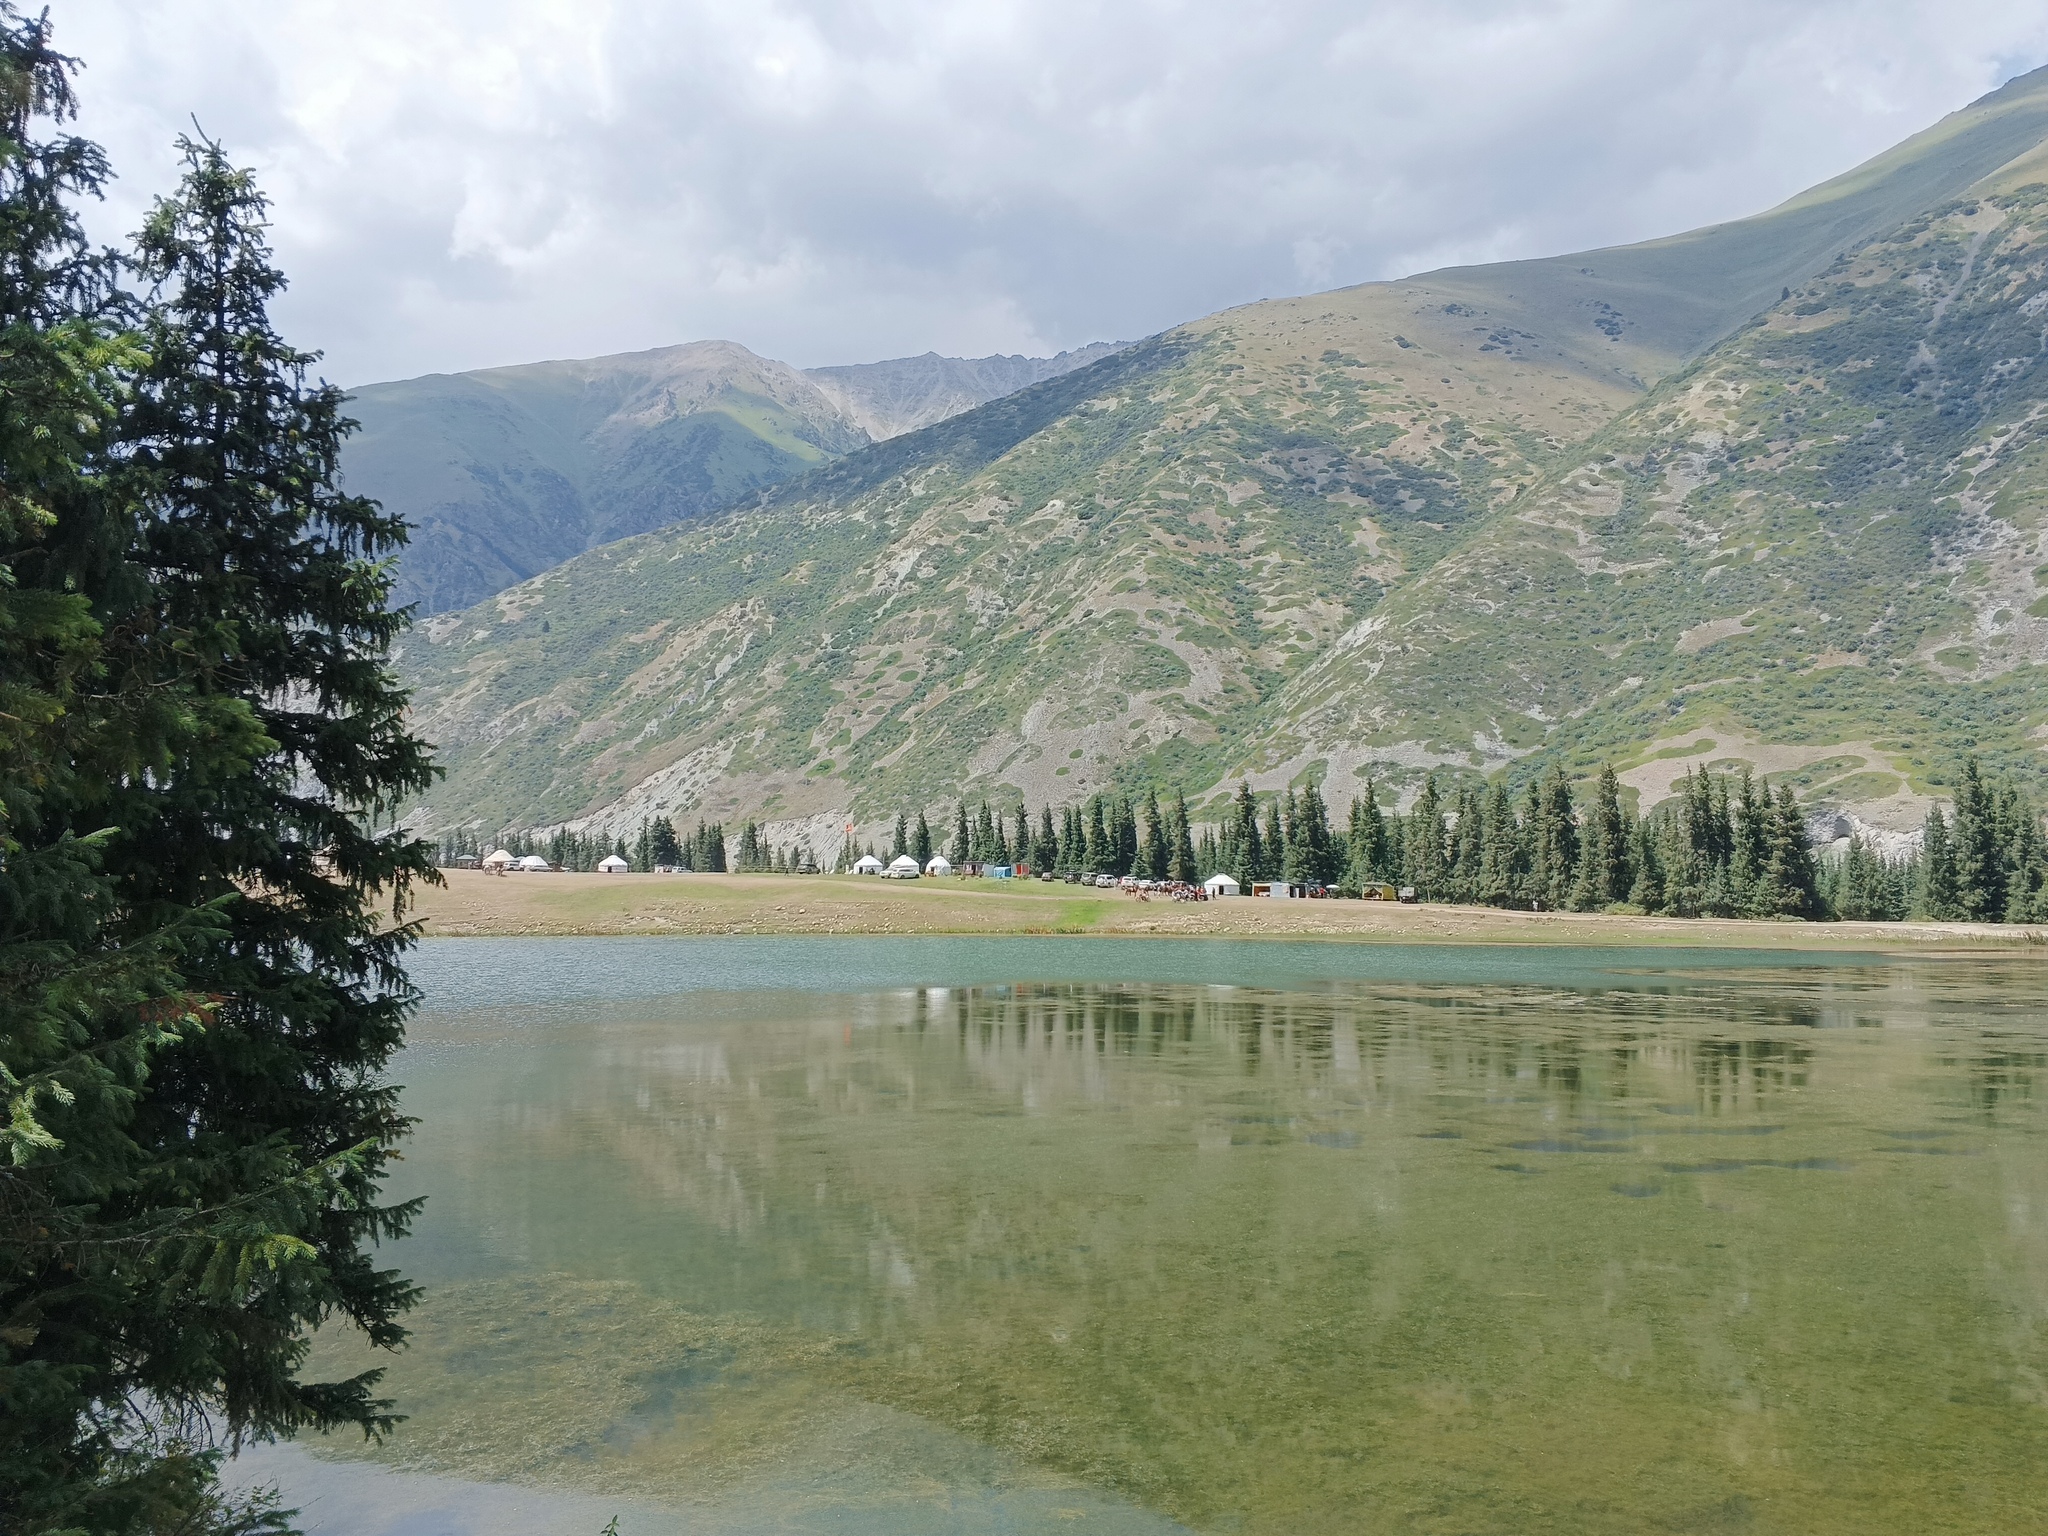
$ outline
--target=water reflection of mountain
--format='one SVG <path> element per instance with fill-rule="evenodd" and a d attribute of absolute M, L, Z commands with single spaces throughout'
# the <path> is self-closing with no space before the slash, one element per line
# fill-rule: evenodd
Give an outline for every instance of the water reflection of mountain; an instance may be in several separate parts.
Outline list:
<path fill-rule="evenodd" d="M 1832 1488 L 1853 1483 L 1890 1509 L 1939 1514 L 1911 1459 L 1929 1446 L 1981 1490 L 2003 1488 L 2048 1445 L 2048 1160 L 2035 1085 L 2048 1041 L 2038 1005 L 1996 968 L 1754 973 L 1612 989 L 1357 983 L 1297 992 L 1201 985 L 1059 983 L 715 997 L 532 1023 L 418 1076 L 411 1108 L 426 1120 L 412 1170 L 433 1195 L 426 1248 L 443 1275 L 566 1274 L 615 1283 L 698 1316 L 750 1318 L 818 1342 L 816 1389 L 888 1406 L 1203 1526 L 1241 1517 L 1247 1531 L 1327 1528 L 1333 1511 L 1400 1510 L 1420 1483 L 1471 1489 L 1460 1529 L 1507 1530 L 1514 1511 L 1592 1498 L 1582 1530 L 1672 1528 L 1734 1496 L 1784 1512 L 1783 1529 L 1856 1530 Z"/>

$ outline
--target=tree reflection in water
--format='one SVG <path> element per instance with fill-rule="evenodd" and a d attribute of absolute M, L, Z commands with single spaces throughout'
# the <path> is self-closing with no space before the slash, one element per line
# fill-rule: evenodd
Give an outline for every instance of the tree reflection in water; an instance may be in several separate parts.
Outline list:
<path fill-rule="evenodd" d="M 481 1048 L 421 1057 L 408 1107 L 426 1121 L 410 1170 L 434 1200 L 414 1264 L 438 1283 L 417 1348 L 390 1378 L 412 1421 L 387 1453 L 474 1473 L 635 1488 L 682 1500 L 791 1481 L 832 1443 L 878 1487 L 979 1455 L 973 1476 L 1095 1490 L 1198 1527 L 1249 1531 L 2038 1530 L 2046 1516 L 2038 1471 L 2048 1450 L 2048 1140 L 2037 1096 L 2048 1030 L 2036 968 L 1990 963 L 1648 977 L 1612 988 L 1334 982 L 1297 992 L 1200 985 L 1083 983 L 697 996 L 530 1018 L 508 1011 L 425 1026 Z M 521 1458 L 494 1451 L 494 1404 L 541 1390 Z M 881 1452 L 883 1422 L 935 1437 L 913 1464 Z"/>

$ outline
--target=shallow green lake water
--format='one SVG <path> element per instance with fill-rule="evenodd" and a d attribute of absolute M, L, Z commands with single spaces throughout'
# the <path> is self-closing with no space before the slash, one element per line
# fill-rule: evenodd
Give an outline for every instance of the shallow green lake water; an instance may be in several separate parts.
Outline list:
<path fill-rule="evenodd" d="M 386 1386 L 412 1418 L 375 1457 L 412 1475 L 553 1488 L 623 1501 L 622 1530 L 1090 1532 L 2041 1532 L 2048 1509 L 2048 966 L 2028 958 L 1945 963 L 1672 951 L 1473 950 L 1152 941 L 444 940 L 420 961 L 430 1000 L 399 1073 L 420 1126 L 397 1191 L 431 1197 L 399 1259 L 430 1293 Z M 385 1474 L 328 1467 L 333 1509 Z M 323 1339 L 321 1366 L 369 1363 Z"/>

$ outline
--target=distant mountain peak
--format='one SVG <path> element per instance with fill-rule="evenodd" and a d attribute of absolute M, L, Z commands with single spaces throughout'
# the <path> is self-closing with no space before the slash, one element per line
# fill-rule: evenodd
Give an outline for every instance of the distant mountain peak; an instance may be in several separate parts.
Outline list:
<path fill-rule="evenodd" d="M 1053 357 L 915 358 L 805 372 L 728 339 L 714 338 L 594 358 L 558 359 L 369 385 L 353 391 L 351 408 L 363 427 L 343 452 L 350 489 L 375 497 L 414 526 L 412 543 L 401 563 L 398 598 L 431 613 L 464 607 L 599 544 L 720 510 L 839 454 L 934 423 L 1093 360 L 1112 348 L 1102 344 Z"/>
<path fill-rule="evenodd" d="M 1121 343 L 1097 342 L 1047 358 L 996 355 L 972 359 L 944 357 L 934 352 L 875 363 L 807 369 L 807 377 L 874 441 L 882 441 L 921 429 L 988 402 L 1074 370 L 1120 349 Z"/>

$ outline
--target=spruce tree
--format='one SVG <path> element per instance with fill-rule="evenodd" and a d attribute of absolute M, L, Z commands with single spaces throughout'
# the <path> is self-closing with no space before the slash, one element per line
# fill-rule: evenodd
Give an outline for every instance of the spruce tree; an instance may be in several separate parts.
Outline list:
<path fill-rule="evenodd" d="M 1771 821 L 1768 786 L 1760 793 L 1746 766 L 1740 775 L 1731 812 L 1731 846 L 1728 861 L 1727 885 L 1733 909 L 1742 915 L 1760 915 L 1757 886 L 1764 872 Z"/>
<path fill-rule="evenodd" d="M 1335 882 L 1342 873 L 1344 858 L 1337 846 L 1328 821 L 1327 808 L 1318 788 L 1312 784 L 1304 787 L 1298 796 L 1294 796 L 1294 832 L 1289 842 L 1288 879 L 1323 886 Z"/>
<path fill-rule="evenodd" d="M 1924 823 L 1922 858 L 1922 885 L 1919 897 L 1919 909 L 1929 920 L 1952 921 L 1965 916 L 1959 895 L 1956 859 L 1946 817 L 1938 804 L 1930 808 Z"/>
<path fill-rule="evenodd" d="M 1278 877 L 1293 883 L 1306 883 L 1314 878 L 1308 871 L 1314 861 L 1308 844 L 1306 818 L 1300 792 L 1291 786 L 1283 794 L 1279 801 L 1285 849 Z"/>
<path fill-rule="evenodd" d="M 1816 870 L 1804 819 L 1790 786 L 1780 784 L 1771 808 L 1765 868 L 1758 886 L 1774 910 L 1764 914 L 1813 918 L 1821 914 Z"/>
<path fill-rule="evenodd" d="M 2000 794 L 2000 839 L 2005 858 L 2004 905 L 2002 920 L 2009 923 L 2032 923 L 2048 919 L 2048 843 L 2044 843 L 2039 813 L 2019 790 L 2009 785 Z"/>
<path fill-rule="evenodd" d="M 1460 783 L 1455 796 L 1454 822 L 1449 831 L 1445 880 L 1447 899 L 1462 904 L 1477 902 L 1484 843 L 1484 821 L 1483 800 L 1475 786 Z"/>
<path fill-rule="evenodd" d="M 1657 913 L 1665 909 L 1666 896 L 1660 846 L 1652 818 L 1646 817 L 1631 821 L 1629 834 L 1631 849 L 1629 864 L 1632 879 L 1626 900 L 1646 913 Z"/>
<path fill-rule="evenodd" d="M 1032 837 L 1028 813 L 1024 804 L 1020 798 L 1014 817 L 1010 850 L 1010 863 L 1023 865 L 1030 863 Z"/>
<path fill-rule="evenodd" d="M 1201 862 L 1192 840 L 1188 809 L 1184 794 L 1177 789 L 1169 817 L 1173 846 L 1167 876 L 1175 881 L 1192 884 L 1202 879 Z"/>
<path fill-rule="evenodd" d="M 1263 878 L 1264 858 L 1263 841 L 1258 822 L 1256 802 L 1247 781 L 1241 781 L 1232 803 L 1231 840 L 1237 862 L 1231 871 L 1248 893 L 1254 881 Z"/>
<path fill-rule="evenodd" d="M 1116 802 L 1116 822 L 1115 833 L 1116 851 L 1114 872 L 1120 877 L 1138 873 L 1139 832 L 1135 808 L 1127 795 L 1119 795 Z"/>
<path fill-rule="evenodd" d="M 1532 903 L 1554 911 L 1568 909 L 1576 880 L 1579 855 L 1578 831 L 1570 787 L 1560 767 L 1555 766 L 1530 787 L 1528 816 L 1531 863 L 1529 890 Z"/>
<path fill-rule="evenodd" d="M 1376 779 L 1368 773 L 1362 795 L 1352 800 L 1349 819 L 1349 856 L 1353 879 L 1360 886 L 1370 882 L 1383 882 L 1398 873 L 1397 862 L 1392 855 L 1386 820 L 1377 802 Z"/>
<path fill-rule="evenodd" d="M 1150 880 L 1164 880 L 1169 859 L 1169 848 L 1156 790 L 1148 787 L 1140 808 L 1142 819 L 1138 873 Z"/>
<path fill-rule="evenodd" d="M 1580 855 L 1571 904 L 1579 911 L 1597 911 L 1624 898 L 1629 885 L 1627 831 L 1619 802 L 1618 781 L 1611 767 L 1604 764 L 1596 780 L 1592 803 L 1580 831 Z"/>
<path fill-rule="evenodd" d="M 658 864 L 678 864 L 680 860 L 680 849 L 676 843 L 676 824 L 664 815 L 653 820 L 653 863 Z"/>
<path fill-rule="evenodd" d="M 1844 853 L 1827 872 L 1833 889 L 1825 893 L 1834 916 L 1851 921 L 1875 921 L 1898 920 L 1907 915 L 1907 902 L 1899 898 L 1897 872 L 1862 841 L 1860 834 L 1852 833 Z"/>
<path fill-rule="evenodd" d="M 171 1171 L 132 1120 L 156 1060 L 210 1023 L 207 999 L 187 983 L 179 963 L 190 946 L 222 942 L 228 927 L 222 911 L 157 902 L 132 910 L 107 864 L 113 838 L 104 790 L 123 779 L 172 774 L 195 757 L 221 775 L 246 773 L 265 749 L 255 725 L 234 708 L 185 711 L 192 689 L 161 666 L 169 657 L 125 617 L 147 601 L 147 572 L 134 559 L 139 509 L 110 483 L 117 407 L 143 357 L 123 323 L 110 264 L 90 252 L 70 204 L 97 192 L 107 173 L 98 147 L 72 136 L 33 137 L 73 116 L 68 60 L 49 47 L 47 19 L 22 20 L 12 6 L 0 8 L 0 528 L 0 1074 L 10 1110 L 0 1150 L 0 1524 L 9 1530 L 128 1530 L 195 1517 L 209 1497 L 212 1462 L 175 1444 L 176 1427 L 131 1393 L 167 1376 L 180 1396 L 210 1397 L 217 1384 L 184 1350 L 211 1342 L 186 1319 L 205 1303 L 177 1304 L 169 1248 L 217 1226 L 219 1214 L 151 1197 Z"/>
<path fill-rule="evenodd" d="M 1994 801 L 1983 780 L 1977 760 L 1973 756 L 1965 761 L 1962 780 L 1955 793 L 1950 831 L 1956 870 L 1956 901 L 1964 918 L 1980 921 L 1995 921 L 2003 916 L 2006 901 L 2004 857 Z"/>
<path fill-rule="evenodd" d="M 1475 899 L 1484 904 L 1503 908 L 1520 904 L 1523 868 L 1521 829 L 1517 823 L 1511 798 L 1504 780 L 1496 779 L 1489 789 L 1482 812 L 1483 824 Z"/>
<path fill-rule="evenodd" d="M 1645 821 L 1654 823 L 1656 835 L 1655 855 L 1662 869 L 1665 911 L 1687 918 L 1701 916 L 1708 862 L 1705 837 L 1709 805 L 1703 772 L 1696 776 L 1690 768 L 1675 787 L 1674 801 Z"/>
<path fill-rule="evenodd" d="M 1405 883 L 1414 887 L 1419 898 L 1428 902 L 1443 898 L 1446 855 L 1446 834 L 1445 819 L 1434 773 L 1426 777 L 1409 814 L 1403 838 Z"/>
<path fill-rule="evenodd" d="M 153 283 L 144 370 L 129 424 L 128 475 L 146 508 L 140 557 L 152 575 L 151 603 L 133 620 L 189 643 L 207 662 L 201 693 L 208 707 L 240 709 L 269 743 L 253 773 L 128 786 L 116 819 L 129 830 L 112 865 L 142 904 L 228 901 L 229 934 L 185 963 L 191 981 L 227 999 L 211 1027 L 160 1063 L 136 1130 L 189 1168 L 185 1194 L 202 1204 L 246 1193 L 252 1163 L 271 1159 L 278 1179 L 349 1162 L 328 1198 L 305 1210 L 298 1236 L 314 1273 L 243 1296 L 205 1319 L 229 1427 L 267 1431 L 378 1420 L 366 1384 L 300 1385 L 295 1329 L 338 1314 L 379 1342 L 395 1342 L 411 1288 L 370 1261 L 368 1246 L 402 1231 L 410 1210 L 379 1205 L 376 1188 L 404 1123 L 379 1072 L 399 1043 L 412 1000 L 402 962 L 415 930 L 378 912 L 386 892 L 401 916 L 407 882 L 429 875 L 425 844 L 377 825 L 394 803 L 432 782 L 424 745 L 409 734 L 387 654 L 408 616 L 389 607 L 391 557 L 405 540 L 402 522 L 336 487 L 340 446 L 350 428 L 340 390 L 306 380 L 315 358 L 288 347 L 270 325 L 267 306 L 284 285 L 264 242 L 265 199 L 214 143 L 184 141 L 186 173 L 179 195 L 156 206 L 138 240 L 139 269 Z"/>
<path fill-rule="evenodd" d="M 1090 798 L 1085 833 L 1085 857 L 1087 872 L 1099 874 L 1110 873 L 1114 858 L 1104 814 L 1104 797 L 1098 794 Z"/>
<path fill-rule="evenodd" d="M 1741 912 L 1741 896 L 1737 887 L 1735 822 L 1730 795 L 1731 779 L 1726 775 L 1709 777 L 1703 768 L 1699 775 L 1705 794 L 1706 818 L 1704 823 L 1705 881 L 1702 909 L 1706 915 L 1731 916 Z"/>
<path fill-rule="evenodd" d="M 1258 844 L 1261 854 L 1260 868 L 1257 878 L 1269 881 L 1276 881 L 1285 878 L 1287 848 L 1281 799 L 1277 796 L 1268 803 L 1264 827 Z"/>
<path fill-rule="evenodd" d="M 231 1436 L 389 1423 L 371 1372 L 340 1383 L 302 1381 L 303 1331 L 328 1318 L 395 1346 L 413 1290 L 368 1251 L 405 1230 L 413 1208 L 380 1202 L 383 1172 L 406 1125 L 383 1074 L 415 1000 L 402 964 L 416 931 L 402 920 L 410 881 L 434 878 L 428 844 L 382 826 L 392 805 L 433 778 L 386 660 L 407 616 L 390 608 L 389 556 L 403 541 L 403 525 L 335 487 L 343 402 L 271 328 L 266 307 L 282 284 L 263 244 L 263 199 L 214 145 L 185 143 L 186 177 L 138 236 L 138 269 L 149 285 L 138 352 L 104 326 L 106 292 L 64 205 L 104 174 L 97 150 L 75 139 L 35 143 L 32 118 L 69 112 L 68 63 L 49 49 L 46 23 L 0 9 L 0 496 L 7 574 L 1 582 L 0 1048 L 13 1110 L 0 1201 L 0 1515 L 9 1530 L 197 1528 L 209 1523 L 211 1459 L 179 1445 L 183 1414 L 202 1407 Z M 128 374 L 118 425 L 99 386 L 117 369 Z"/>
<path fill-rule="evenodd" d="M 932 861 L 934 854 L 933 836 L 925 812 L 921 809 L 919 813 L 912 838 L 910 851 L 921 869 Z"/>

